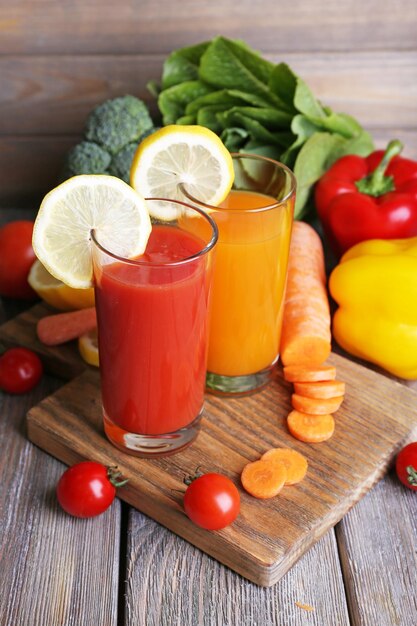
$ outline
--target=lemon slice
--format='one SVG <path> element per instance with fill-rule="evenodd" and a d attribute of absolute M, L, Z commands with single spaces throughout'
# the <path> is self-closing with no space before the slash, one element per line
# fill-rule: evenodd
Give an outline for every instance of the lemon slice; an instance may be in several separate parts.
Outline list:
<path fill-rule="evenodd" d="M 94 329 L 81 336 L 78 340 L 78 347 L 80 354 L 84 361 L 93 366 L 99 367 L 99 355 L 98 346 L 97 329 Z"/>
<path fill-rule="evenodd" d="M 128 258 L 138 256 L 144 252 L 151 229 L 150 217 L 143 197 L 121 180 L 115 177 L 104 175 L 80 175 L 69 179 L 48 193 L 43 200 L 35 222 L 32 242 L 35 253 L 46 268 L 55 278 L 74 288 L 88 288 L 92 286 L 91 230 L 95 229 L 100 243 L 114 254 Z"/>
<path fill-rule="evenodd" d="M 93 288 L 85 289 L 75 289 L 66 285 L 62 282 L 51 275 L 46 269 L 41 262 L 37 259 L 33 264 L 28 275 L 28 281 L 33 290 L 49 305 L 59 310 L 66 311 L 85 308 L 89 308 L 94 306 L 95 301 Z"/>
<path fill-rule="evenodd" d="M 190 195 L 206 204 L 216 206 L 224 200 L 230 191 L 234 178 L 234 171 L 232 157 L 218 136 L 212 131 L 204 127 L 196 125 L 190 126 L 170 125 L 152 133 L 139 144 L 132 163 L 130 175 L 131 186 L 146 197 L 187 200 L 182 189 L 183 185 Z M 178 209 L 173 207 L 169 214 L 155 210 L 154 202 L 151 211 L 156 217 L 172 219 Z"/>

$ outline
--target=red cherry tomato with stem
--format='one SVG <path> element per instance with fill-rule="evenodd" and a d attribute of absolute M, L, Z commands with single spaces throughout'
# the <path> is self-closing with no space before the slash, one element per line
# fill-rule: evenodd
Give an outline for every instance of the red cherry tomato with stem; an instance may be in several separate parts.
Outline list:
<path fill-rule="evenodd" d="M 417 442 L 413 442 L 404 447 L 398 454 L 396 460 L 396 472 L 399 479 L 404 485 L 410 489 L 417 491 Z"/>
<path fill-rule="evenodd" d="M 18 220 L 7 223 L 0 228 L 0 295 L 13 298 L 22 299 L 34 299 L 38 296 L 32 289 L 27 281 L 27 277 L 30 269 L 36 258 L 32 245 L 33 222 L 26 220 Z"/>
<path fill-rule="evenodd" d="M 23 394 L 33 389 L 39 382 L 43 373 L 43 368 L 41 360 L 35 353 L 28 349 L 19 347 L 6 350 L 0 358 L 0 389 L 11 394 Z"/>
<path fill-rule="evenodd" d="M 184 481 L 188 486 L 184 496 L 184 508 L 187 515 L 196 525 L 208 530 L 218 530 L 227 526 L 233 522 L 239 514 L 240 508 L 240 495 L 235 485 L 230 479 L 223 475 L 215 473 L 202 474 L 197 470 L 195 476 Z"/>
<path fill-rule="evenodd" d="M 125 484 L 128 480 L 122 478 L 116 467 L 107 467 L 97 462 L 85 461 L 68 468 L 61 477 L 57 485 L 57 498 L 62 508 L 70 515 L 81 518 L 94 517 L 104 512 L 112 503 L 116 494 L 116 488 Z"/>

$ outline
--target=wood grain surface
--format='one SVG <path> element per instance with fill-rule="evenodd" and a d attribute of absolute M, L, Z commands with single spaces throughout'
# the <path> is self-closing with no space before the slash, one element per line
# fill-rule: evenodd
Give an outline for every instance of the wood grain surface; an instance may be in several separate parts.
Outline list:
<path fill-rule="evenodd" d="M 417 530 L 417 502 L 416 493 L 399 485 L 393 471 L 380 483 L 341 521 L 336 530 L 338 544 L 353 625 L 374 624 L 380 626 L 410 626 L 416 623 L 417 609 L 417 599 L 415 591 L 417 580 L 417 554 L 416 550 Z"/>
<path fill-rule="evenodd" d="M 417 17 L 417 7 L 414 0 L 387 0 L 382 3 L 377 0 L 350 0 L 344 3 L 322 0 L 294 4 L 293 0 L 261 0 L 254 4 L 252 0 L 241 0 L 238 9 L 232 0 L 208 0 L 174 2 L 167 0 L 122 1 L 116 4 L 110 0 L 74 0 L 68 5 L 50 0 L 39 2 L 23 1 L 1 5 L 0 12 L 1 28 L 0 53 L 29 54 L 39 52 L 54 54 L 105 53 L 119 54 L 145 51 L 150 53 L 169 52 L 174 48 L 208 39 L 221 32 L 228 36 L 244 39 L 254 46 L 261 46 L 264 51 L 361 50 L 405 50 L 415 47 L 415 25 Z"/>
<path fill-rule="evenodd" d="M 145 87 L 150 79 L 160 80 L 165 55 L 140 55 L 135 55 L 23 56 L 0 56 L 0 75 L 3 79 L 0 94 L 0 134 L 18 136 L 33 135 L 79 135 L 83 129 L 87 115 L 94 106 L 109 98 L 128 93 L 146 100 L 155 117 L 157 113 L 156 101 Z M 325 103 L 337 111 L 345 111 L 356 117 L 369 129 L 384 127 L 415 128 L 417 104 L 417 51 L 389 52 L 314 53 L 286 53 L 264 54 L 265 58 L 276 63 L 284 61 L 307 81 L 314 93 Z M 407 85 L 407 98 L 404 98 L 404 85 Z"/>
<path fill-rule="evenodd" d="M 382 475 L 396 452 L 412 435 L 417 424 L 417 394 L 412 390 L 334 354 L 330 361 L 336 365 L 339 378 L 348 385 L 345 401 L 336 415 L 336 432 L 329 442 L 314 446 L 295 441 L 286 429 L 285 418 L 290 409 L 291 386 L 279 376 L 262 392 L 241 399 L 225 399 L 208 395 L 202 429 L 197 441 L 183 452 L 163 459 L 137 459 L 115 450 L 102 434 L 99 373 L 90 369 L 28 412 L 28 435 L 31 441 L 66 463 L 93 458 L 105 464 L 116 464 L 130 480 L 120 491 L 120 497 L 242 575 L 259 584 L 268 586 L 275 583 L 319 537 L 340 520 L 347 511 Z M 217 533 L 208 533 L 196 527 L 184 516 L 180 495 L 183 478 L 200 465 L 205 469 L 226 473 L 239 485 L 239 476 L 246 462 L 257 459 L 269 447 L 289 446 L 304 453 L 309 461 L 309 474 L 299 486 L 285 489 L 279 497 L 266 501 L 259 501 L 242 492 L 241 514 L 233 525 Z"/>
<path fill-rule="evenodd" d="M 330 530 L 274 587 L 264 588 L 243 579 L 232 571 L 139 512 L 131 509 L 129 517 L 127 577 L 125 598 L 127 625 L 132 626 L 252 626 L 350 626 L 348 611 L 334 533 Z"/>
<path fill-rule="evenodd" d="M 4 626 L 60 626 L 66 624 L 80 624 L 80 615 L 84 624 L 117 625 L 120 530 L 120 502 L 118 501 L 102 516 L 89 520 L 78 520 L 63 513 L 55 499 L 55 486 L 64 469 L 63 465 L 30 444 L 27 438 L 24 415 L 31 406 L 59 386 L 57 382 L 45 376 L 42 382 L 33 393 L 18 397 L 8 396 L 0 392 L 0 472 L 2 484 L 0 491 L 0 623 Z"/>

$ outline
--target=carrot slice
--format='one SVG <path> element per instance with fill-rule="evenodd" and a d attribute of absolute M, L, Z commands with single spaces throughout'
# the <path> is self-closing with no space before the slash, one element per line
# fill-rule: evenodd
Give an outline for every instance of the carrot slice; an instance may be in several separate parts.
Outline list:
<path fill-rule="evenodd" d="M 335 426 L 334 419 L 331 414 L 321 415 L 313 415 L 304 413 L 294 410 L 287 416 L 287 425 L 290 432 L 294 437 L 301 441 L 309 443 L 317 443 L 326 441 L 333 435 Z"/>
<path fill-rule="evenodd" d="M 315 415 L 323 415 L 337 411 L 343 402 L 344 397 L 343 395 L 324 399 L 305 397 L 297 394 L 292 394 L 291 398 L 291 402 L 294 409 L 303 413 Z"/>
<path fill-rule="evenodd" d="M 96 327 L 97 323 L 95 307 L 70 312 L 51 315 L 40 319 L 37 325 L 37 334 L 40 341 L 46 345 L 52 346 L 61 344 L 81 336 Z"/>
<path fill-rule="evenodd" d="M 287 475 L 285 482 L 285 484 L 292 485 L 298 483 L 305 477 L 308 466 L 308 461 L 302 454 L 290 448 L 274 448 L 267 451 L 262 455 L 261 460 L 265 460 L 269 462 L 283 464 L 286 469 Z"/>
<path fill-rule="evenodd" d="M 280 356 L 284 365 L 302 365 L 306 367 L 315 367 L 321 365 L 328 357 L 331 351 L 330 310 L 326 287 L 324 256 L 322 244 L 319 236 L 313 228 L 304 222 L 296 221 L 293 227 L 289 258 L 287 282 L 283 319 L 283 324 L 280 348 Z"/>
<path fill-rule="evenodd" d="M 276 496 L 281 490 L 285 483 L 287 475 L 286 469 L 284 465 L 263 460 L 259 460 L 247 464 L 242 471 L 241 478 L 242 485 L 246 491 L 256 498 L 265 499 Z"/>
<path fill-rule="evenodd" d="M 307 382 L 295 382 L 294 387 L 295 393 L 299 395 L 311 398 L 324 399 L 330 399 L 339 396 L 343 396 L 345 392 L 345 382 L 334 380 L 333 381 Z"/>
<path fill-rule="evenodd" d="M 284 379 L 289 382 L 313 382 L 334 380 L 336 377 L 336 368 L 333 366 L 327 366 L 323 365 L 315 368 L 308 368 L 296 365 L 290 365 L 283 368 Z"/>

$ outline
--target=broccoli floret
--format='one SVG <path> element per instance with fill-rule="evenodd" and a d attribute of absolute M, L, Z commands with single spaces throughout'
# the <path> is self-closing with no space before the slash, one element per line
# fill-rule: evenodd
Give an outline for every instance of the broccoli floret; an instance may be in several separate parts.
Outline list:
<path fill-rule="evenodd" d="M 101 174 L 106 173 L 111 161 L 111 157 L 108 152 L 95 143 L 86 141 L 83 141 L 70 150 L 67 156 L 65 167 L 65 174 L 68 176 L 83 174 Z"/>
<path fill-rule="evenodd" d="M 129 184 L 130 180 L 130 170 L 133 158 L 138 145 L 139 143 L 135 142 L 129 144 L 120 150 L 113 158 L 110 165 L 109 169 L 109 173 L 115 176 L 120 178 Z"/>
<path fill-rule="evenodd" d="M 130 95 L 125 95 L 105 102 L 97 107 L 92 111 L 87 119 L 85 132 L 85 136 L 88 140 L 96 143 L 105 148 L 111 155 L 115 155 L 124 147 L 128 144 L 139 141 L 142 135 L 148 130 L 154 126 L 145 103 L 135 97 Z"/>
<path fill-rule="evenodd" d="M 129 144 L 120 150 L 112 159 L 109 169 L 109 173 L 120 178 L 130 184 L 130 170 L 134 155 L 140 142 L 146 137 L 156 131 L 155 127 L 150 128 L 140 137 L 139 142 L 134 142 Z"/>

